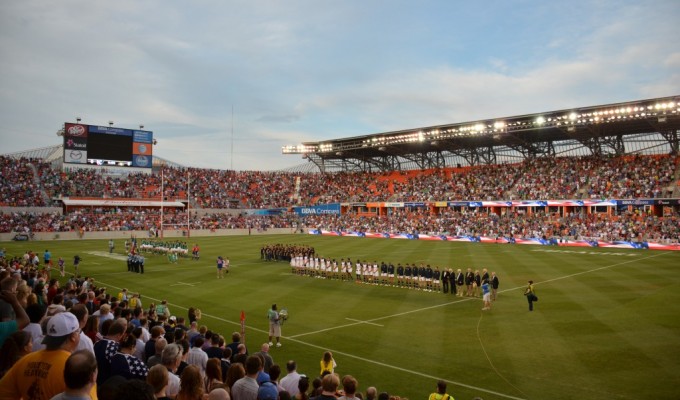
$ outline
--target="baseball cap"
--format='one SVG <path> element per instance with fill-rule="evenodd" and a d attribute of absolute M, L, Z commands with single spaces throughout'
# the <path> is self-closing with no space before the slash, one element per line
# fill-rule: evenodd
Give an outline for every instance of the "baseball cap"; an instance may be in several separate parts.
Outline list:
<path fill-rule="evenodd" d="M 53 316 L 48 320 L 47 325 L 46 334 L 42 342 L 42 344 L 49 346 L 59 346 L 67 339 L 70 334 L 79 330 L 79 322 L 75 316 L 75 315 L 69 312 L 63 312 Z"/>
<path fill-rule="evenodd" d="M 278 400 L 278 391 L 276 387 L 273 383 L 269 382 L 264 382 L 259 388 L 257 398 L 259 400 Z"/>

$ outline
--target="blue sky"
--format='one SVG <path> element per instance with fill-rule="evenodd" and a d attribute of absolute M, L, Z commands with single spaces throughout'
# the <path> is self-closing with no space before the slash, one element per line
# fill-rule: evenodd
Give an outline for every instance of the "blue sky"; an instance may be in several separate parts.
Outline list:
<path fill-rule="evenodd" d="M 281 155 L 282 145 L 405 129 L 680 94 L 680 1 L 409 1 L 126 1 L 25 1 L 0 3 L 0 154 L 58 144 L 57 129 L 78 115 L 87 124 L 102 125 L 113 119 L 115 126 L 133 128 L 143 123 L 158 139 L 155 154 L 185 165 L 208 168 L 247 170 L 281 169 L 305 162 L 299 155 Z"/>

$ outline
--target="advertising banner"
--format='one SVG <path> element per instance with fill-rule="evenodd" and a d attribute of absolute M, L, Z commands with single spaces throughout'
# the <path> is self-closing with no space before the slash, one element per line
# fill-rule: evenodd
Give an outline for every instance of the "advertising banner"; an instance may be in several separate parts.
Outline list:
<path fill-rule="evenodd" d="M 336 214 L 339 215 L 341 212 L 341 208 L 339 203 L 332 203 L 334 204 L 329 204 L 313 206 L 301 207 L 294 207 L 293 210 L 297 215 L 303 215 L 301 216 L 310 215 Z"/>
<path fill-rule="evenodd" d="M 151 144 L 152 142 L 152 132 L 150 131 L 142 131 L 134 130 L 132 133 L 134 143 L 135 142 L 137 142 Z"/>
<path fill-rule="evenodd" d="M 87 152 L 79 150 L 65 150 L 64 155 L 64 163 L 87 164 Z"/>
<path fill-rule="evenodd" d="M 140 155 L 152 155 L 152 145 L 148 143 L 141 143 L 133 142 L 133 154 Z"/>
<path fill-rule="evenodd" d="M 64 148 L 67 150 L 78 150 L 87 151 L 87 138 L 81 137 L 65 137 L 64 144 Z"/>
<path fill-rule="evenodd" d="M 87 138 L 88 132 L 87 125 L 69 123 L 65 123 L 65 127 L 64 134 L 65 137 L 71 137 L 73 138 L 78 137 L 83 138 Z"/>
<path fill-rule="evenodd" d="M 152 156 L 138 155 L 134 155 L 132 161 L 132 166 L 135 167 L 149 168 L 152 167 Z"/>

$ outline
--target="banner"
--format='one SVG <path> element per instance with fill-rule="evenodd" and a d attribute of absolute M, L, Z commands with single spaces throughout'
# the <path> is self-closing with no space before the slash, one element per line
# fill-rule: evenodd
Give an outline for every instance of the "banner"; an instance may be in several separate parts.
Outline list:
<path fill-rule="evenodd" d="M 304 215 L 302 216 L 310 215 L 314 215 L 333 214 L 340 215 L 341 211 L 340 204 L 338 203 L 332 203 L 334 204 L 329 204 L 313 206 L 301 207 L 293 207 L 293 211 L 298 215 Z"/>

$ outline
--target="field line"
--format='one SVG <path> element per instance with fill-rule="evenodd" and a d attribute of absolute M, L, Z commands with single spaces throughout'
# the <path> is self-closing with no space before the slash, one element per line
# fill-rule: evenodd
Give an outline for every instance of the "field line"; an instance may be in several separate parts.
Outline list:
<path fill-rule="evenodd" d="M 442 380 L 453 385 L 490 394 L 501 397 L 516 400 L 526 400 L 521 398 L 450 380 L 433 376 L 417 371 L 410 370 L 400 367 L 365 358 L 333 349 L 296 339 L 296 337 L 367 323 L 394 317 L 446 306 L 472 300 L 481 300 L 478 298 L 473 298 L 469 297 L 428 307 L 389 315 L 359 322 L 352 323 L 303 334 L 295 335 L 287 337 L 283 336 L 284 339 L 303 345 L 319 349 L 324 351 L 329 350 L 341 355 L 359 360 L 365 362 L 407 373 L 433 380 Z M 642 258 L 592 269 L 536 283 L 537 284 L 542 284 L 564 279 L 597 271 L 656 257 L 665 253 L 661 253 Z M 240 326 L 240 321 L 233 321 L 209 314 L 203 314 L 204 316 L 238 326 Z M 250 330 L 261 333 L 268 334 L 268 330 L 265 330 L 250 326 L 247 326 Z M 525 286 L 519 286 L 514 288 L 510 288 L 499 291 L 501 293 L 520 289 Z M 172 306 L 185 310 L 189 309 L 176 304 L 168 303 Z M 157 302 L 162 300 L 146 296 L 146 298 Z M 112 285 L 105 286 L 122 289 Z"/>
<path fill-rule="evenodd" d="M 283 336 L 283 338 L 302 345 L 319 349 L 325 351 L 329 350 L 337 354 L 356 359 L 365 362 L 426 378 L 432 380 L 442 380 L 453 385 L 502 397 L 514 400 L 527 400 L 524 399 L 500 393 L 474 386 L 438 377 L 433 376 L 417 371 L 410 370 L 400 367 L 365 358 L 333 349 L 296 339 L 292 337 Z M 238 326 L 240 326 L 240 321 L 234 321 L 225 319 L 217 316 L 204 313 L 203 316 Z M 268 334 L 269 331 L 250 326 L 246 326 L 249 330 L 261 333 Z M 171 306 L 184 310 L 188 310 L 188 308 L 172 303 L 167 303 Z M 106 284 L 100 280 L 102 284 L 119 290 L 122 288 L 112 285 Z M 365 323 L 370 321 L 361 321 L 363 322 L 348 324 L 347 326 L 355 325 Z M 157 302 L 162 300 L 146 296 L 146 298 Z M 469 300 L 473 298 L 463 299 L 460 301 Z"/>

